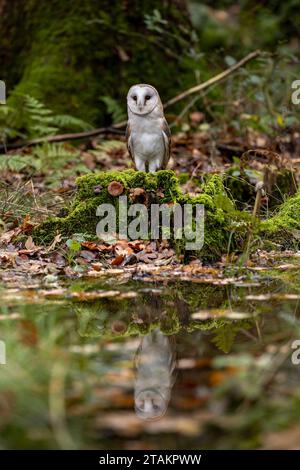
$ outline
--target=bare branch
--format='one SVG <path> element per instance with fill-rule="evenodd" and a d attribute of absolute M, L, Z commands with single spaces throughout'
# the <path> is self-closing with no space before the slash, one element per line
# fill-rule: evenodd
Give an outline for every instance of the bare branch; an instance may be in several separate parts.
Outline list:
<path fill-rule="evenodd" d="M 123 134 L 122 128 L 126 127 L 126 121 L 124 121 L 109 127 L 96 128 L 92 130 L 78 133 L 71 133 L 45 137 L 14 144 L 0 145 L 0 151 L 6 151 L 6 149 L 16 149 L 35 145 L 47 142 L 52 143 L 57 142 L 61 142 L 69 140 L 77 140 L 86 139 L 103 134 L 115 133 L 116 134 Z M 174 97 L 164 104 L 164 108 L 167 108 L 189 96 L 204 90 L 217 83 L 222 81 L 230 75 L 250 61 L 256 58 L 262 54 L 260 50 L 257 50 L 250 53 L 238 62 L 232 66 L 215 76 L 206 81 L 187 90 Z"/>

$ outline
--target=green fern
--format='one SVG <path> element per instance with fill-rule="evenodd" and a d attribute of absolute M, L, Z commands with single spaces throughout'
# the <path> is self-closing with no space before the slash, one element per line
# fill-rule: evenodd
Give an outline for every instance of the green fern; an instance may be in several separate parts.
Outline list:
<path fill-rule="evenodd" d="M 90 150 L 90 153 L 96 157 L 97 162 L 104 165 L 114 161 L 115 159 L 119 159 L 118 152 L 120 151 L 125 153 L 126 149 L 126 144 L 123 142 L 115 140 L 106 140 L 108 141 L 103 141 L 98 144 L 95 150 Z M 114 151 L 116 156 L 114 158 Z"/>
<path fill-rule="evenodd" d="M 91 130 L 93 127 L 82 119 L 70 115 L 64 114 L 60 115 L 54 115 L 53 118 L 53 122 L 59 129 L 80 130 L 85 131 L 87 130 Z"/>
<path fill-rule="evenodd" d="M 107 111 L 111 116 L 114 124 L 123 121 L 126 117 L 124 110 L 116 100 L 108 96 L 102 96 L 101 99 L 105 104 L 107 109 Z"/>
<path fill-rule="evenodd" d="M 237 331 L 236 327 L 231 322 L 215 330 L 215 335 L 212 341 L 219 349 L 226 353 L 228 353 L 231 349 L 234 342 L 235 336 L 236 338 Z"/>
<path fill-rule="evenodd" d="M 0 172 L 10 171 L 13 172 L 17 173 L 25 170 L 25 169 L 34 168 L 36 169 L 36 163 L 35 159 L 31 156 L 23 155 L 0 155 Z"/>
<path fill-rule="evenodd" d="M 36 98 L 26 94 L 11 94 L 9 107 L 1 107 L 0 116 L 0 134 L 5 137 L 10 137 L 19 136 L 23 138 L 34 138 L 45 137 L 51 135 L 55 135 L 60 132 L 67 131 L 90 130 L 92 126 L 79 118 L 65 114 L 55 114 L 52 110 L 47 108 L 41 101 Z"/>
<path fill-rule="evenodd" d="M 13 172 L 18 172 L 25 171 L 28 173 L 48 173 L 64 169 L 71 163 L 77 162 L 81 163 L 80 156 L 80 152 L 75 149 L 70 150 L 63 144 L 57 144 L 45 143 L 45 144 L 37 146 L 33 149 L 33 153 L 29 155 L 12 155 L 8 154 L 0 155 L 0 172 L 10 171 Z M 72 165 L 72 170 L 74 174 L 74 165 Z"/>
<path fill-rule="evenodd" d="M 61 170 L 69 164 L 67 163 L 72 163 L 80 158 L 80 152 L 75 149 L 69 149 L 62 143 L 56 144 L 50 143 L 46 143 L 35 147 L 33 155 L 36 161 L 38 166 L 37 170 L 41 170 L 44 172 L 50 170 Z"/>
<path fill-rule="evenodd" d="M 154 9 L 152 13 L 153 14 L 145 14 L 144 17 L 144 21 L 146 26 L 149 31 L 158 32 L 156 33 L 162 34 L 165 30 L 166 27 L 168 23 L 165 19 L 163 19 L 160 11 L 156 9 Z"/>
<path fill-rule="evenodd" d="M 0 140 L 3 142 L 10 138 L 21 137 L 21 138 L 26 136 L 20 132 L 15 128 L 12 117 L 14 115 L 14 111 L 12 107 L 1 105 L 0 108 Z"/>

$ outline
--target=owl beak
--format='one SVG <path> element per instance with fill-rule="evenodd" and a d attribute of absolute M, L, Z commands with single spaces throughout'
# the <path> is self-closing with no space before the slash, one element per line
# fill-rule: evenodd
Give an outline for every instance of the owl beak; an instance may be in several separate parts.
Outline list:
<path fill-rule="evenodd" d="M 139 99 L 137 103 L 139 111 L 142 111 L 143 108 L 143 104 L 141 100 L 140 101 Z"/>

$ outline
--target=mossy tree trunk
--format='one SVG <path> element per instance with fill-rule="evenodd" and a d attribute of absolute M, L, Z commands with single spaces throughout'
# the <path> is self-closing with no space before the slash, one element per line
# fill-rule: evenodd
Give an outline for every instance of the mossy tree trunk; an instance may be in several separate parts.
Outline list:
<path fill-rule="evenodd" d="M 102 124 L 105 120 L 105 106 L 100 97 L 112 97 L 125 104 L 125 98 L 128 87 L 137 82 L 148 82 L 158 87 L 164 100 L 168 98 L 177 90 L 195 81 L 192 71 L 181 51 L 188 51 L 192 44 L 190 24 L 184 0 L 18 0 L 0 0 L 0 78 L 6 80 L 8 92 L 14 90 L 34 96 L 56 111 L 76 115 L 95 124 Z"/>

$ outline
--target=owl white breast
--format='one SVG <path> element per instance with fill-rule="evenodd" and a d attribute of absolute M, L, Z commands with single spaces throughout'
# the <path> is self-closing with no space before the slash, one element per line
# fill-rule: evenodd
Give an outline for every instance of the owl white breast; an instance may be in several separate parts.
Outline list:
<path fill-rule="evenodd" d="M 139 84 L 131 87 L 127 95 L 128 121 L 126 133 L 128 150 L 137 170 L 153 172 L 166 167 L 170 157 L 170 131 L 168 125 L 164 116 L 162 102 L 156 89 L 150 85 L 144 84 Z"/>
<path fill-rule="evenodd" d="M 148 420 L 156 419 L 162 417 L 166 412 L 170 398 L 172 386 L 174 382 L 173 373 L 175 366 L 175 355 L 169 338 L 162 333 L 158 328 L 147 334 L 142 340 L 137 354 L 136 363 L 135 400 L 135 410 L 138 417 Z"/>

